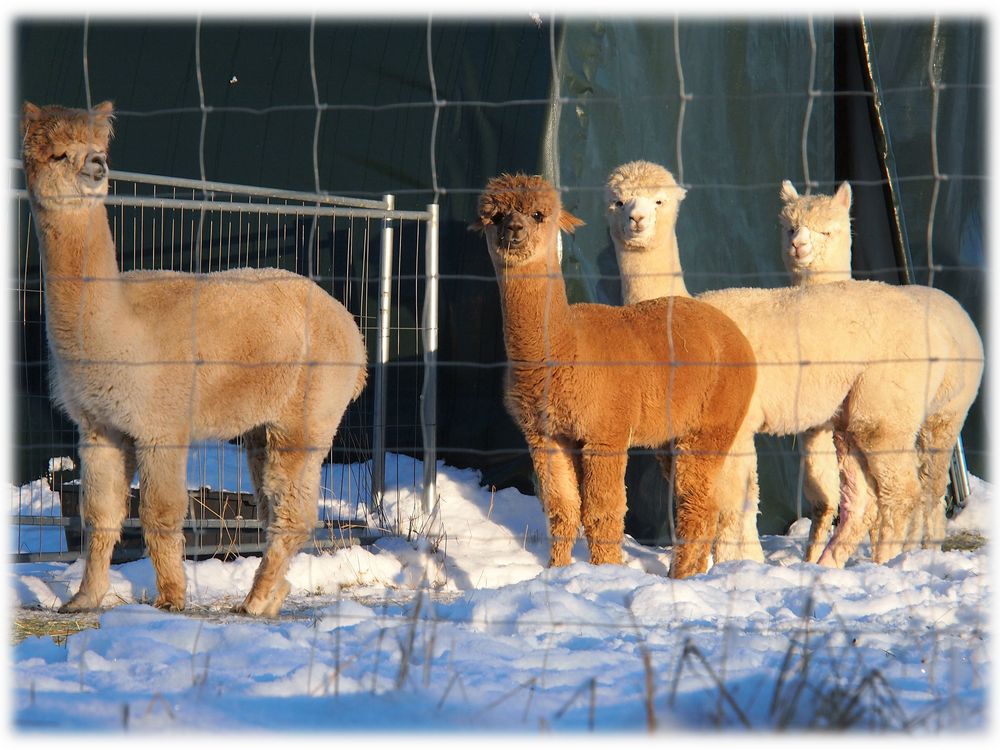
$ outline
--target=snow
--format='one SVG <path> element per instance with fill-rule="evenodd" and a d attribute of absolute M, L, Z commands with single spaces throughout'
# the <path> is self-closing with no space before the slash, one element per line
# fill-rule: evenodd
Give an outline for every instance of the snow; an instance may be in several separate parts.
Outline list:
<path fill-rule="evenodd" d="M 716 565 L 706 574 L 680 581 L 666 578 L 671 549 L 644 547 L 626 538 L 624 566 L 591 566 L 581 539 L 569 567 L 549 570 L 545 519 L 536 497 L 481 487 L 478 472 L 438 465 L 439 514 L 428 519 L 420 510 L 420 462 L 391 455 L 385 518 L 403 535 L 384 537 L 373 546 L 295 556 L 289 575 L 292 592 L 279 619 L 261 621 L 228 612 L 247 592 L 259 559 L 186 561 L 189 607 L 183 614 L 162 613 L 146 604 L 156 594 L 153 570 L 147 559 L 112 567 L 111 590 L 95 625 L 65 638 L 28 637 L 11 650 L 12 711 L 17 731 L 239 732 L 296 730 L 482 732 L 657 731 L 834 727 L 983 732 L 988 726 L 990 687 L 990 567 L 986 546 L 972 551 L 916 550 L 880 566 L 871 563 L 864 546 L 843 570 L 828 570 L 800 561 L 809 521 L 797 521 L 788 536 L 764 536 L 766 563 L 739 562 Z M 15 606 L 48 612 L 67 600 L 82 579 L 83 563 L 18 563 L 11 568 L 9 589 Z M 322 513 L 379 524 L 363 506 L 366 466 L 329 468 Z M 973 495 L 948 532 L 988 532 L 993 488 L 973 477 Z M 43 479 L 12 491 L 12 510 L 50 512 L 53 492 Z M 215 451 L 222 463 L 207 469 L 202 455 L 192 487 L 213 476 L 223 485 L 246 481 L 228 448 Z"/>

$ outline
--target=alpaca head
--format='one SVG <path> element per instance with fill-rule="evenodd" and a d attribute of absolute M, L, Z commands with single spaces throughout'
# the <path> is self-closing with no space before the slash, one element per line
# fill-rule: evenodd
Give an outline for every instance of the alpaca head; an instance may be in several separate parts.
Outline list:
<path fill-rule="evenodd" d="M 22 157 L 29 194 L 34 204 L 41 207 L 67 209 L 88 207 L 100 202 L 107 195 L 108 187 L 107 148 L 113 132 L 113 104 L 107 101 L 90 110 L 65 108 L 57 106 L 40 107 L 25 101 L 22 113 Z"/>
<path fill-rule="evenodd" d="M 648 161 L 633 161 L 619 166 L 610 174 L 606 184 L 605 195 L 607 206 L 606 212 L 611 235 L 616 245 L 622 245 L 635 249 L 644 249 L 656 235 L 657 225 L 674 228 L 680 204 L 687 192 L 677 184 L 672 174 L 662 166 Z"/>
<path fill-rule="evenodd" d="M 520 265 L 534 259 L 550 259 L 555 257 L 559 228 L 572 233 L 583 222 L 562 208 L 558 191 L 541 176 L 503 174 L 490 180 L 478 200 L 478 218 L 469 228 L 484 234 L 491 257 L 498 268 Z"/>
<path fill-rule="evenodd" d="M 851 265 L 850 208 L 851 204 L 851 187 L 844 181 L 833 195 L 814 195 L 800 196 L 791 182 L 786 180 L 782 184 L 780 194 L 783 204 L 780 214 L 782 229 L 782 258 L 795 283 L 824 283 L 850 277 Z"/>

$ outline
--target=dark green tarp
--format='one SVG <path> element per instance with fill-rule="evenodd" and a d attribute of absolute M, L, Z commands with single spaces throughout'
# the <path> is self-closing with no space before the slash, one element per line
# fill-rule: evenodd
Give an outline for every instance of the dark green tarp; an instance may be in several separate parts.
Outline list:
<path fill-rule="evenodd" d="M 503 341 L 496 284 L 481 238 L 467 231 L 478 190 L 499 171 L 543 172 L 563 188 L 567 207 L 588 222 L 566 245 L 564 265 L 572 301 L 620 302 L 613 252 L 603 220 L 602 184 L 611 168 L 626 160 L 642 158 L 663 163 L 688 187 L 677 227 L 687 285 L 692 292 L 737 285 L 776 286 L 787 283 L 778 252 L 778 187 L 782 178 L 830 191 L 838 180 L 833 19 L 680 20 L 649 18 L 566 19 L 556 24 L 524 14 L 499 21 L 366 21 L 329 18 L 242 22 L 220 18 L 202 20 L 20 19 L 16 26 L 15 85 L 17 99 L 76 106 L 112 98 L 120 112 L 111 157 L 115 169 L 367 197 L 395 194 L 397 208 L 441 204 L 441 329 L 438 436 L 441 457 L 456 465 L 481 468 L 485 483 L 533 490 L 523 439 L 502 408 Z M 934 180 L 929 161 L 933 128 L 944 174 L 934 212 L 934 283 L 959 297 L 983 330 L 985 290 L 985 26 L 977 19 L 942 22 L 932 44 L 930 19 L 871 21 L 878 86 L 882 93 L 909 246 L 921 282 L 927 281 L 926 229 Z M 73 451 L 72 428 L 49 407 L 44 370 L 44 338 L 39 299 L 24 297 L 16 318 L 18 427 L 15 482 L 39 477 L 48 457 Z M 762 531 L 781 531 L 800 511 L 798 453 L 791 437 L 761 439 Z M 629 531 L 640 538 L 664 538 L 666 489 L 651 461 L 640 457 L 629 469 Z M 964 433 L 971 469 L 982 477 L 986 471 L 987 449 L 981 397 Z M 893 267 L 891 248 L 869 246 L 861 234 L 855 238 L 859 269 Z M 938 80 L 946 85 L 932 126 L 928 56 Z M 387 447 L 412 450 L 412 434 Z"/>

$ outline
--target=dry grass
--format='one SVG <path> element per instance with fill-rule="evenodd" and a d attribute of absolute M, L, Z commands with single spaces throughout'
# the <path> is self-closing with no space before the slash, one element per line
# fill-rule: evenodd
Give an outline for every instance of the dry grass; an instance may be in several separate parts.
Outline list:
<path fill-rule="evenodd" d="M 65 643 L 67 637 L 83 630 L 98 627 L 99 612 L 63 614 L 50 610 L 17 609 L 14 613 L 11 641 L 14 646 L 29 637 L 52 637 L 55 642 L 61 645 Z"/>
<path fill-rule="evenodd" d="M 946 538 L 942 546 L 942 551 L 975 551 L 986 545 L 987 541 L 985 536 L 975 531 L 961 531 Z"/>

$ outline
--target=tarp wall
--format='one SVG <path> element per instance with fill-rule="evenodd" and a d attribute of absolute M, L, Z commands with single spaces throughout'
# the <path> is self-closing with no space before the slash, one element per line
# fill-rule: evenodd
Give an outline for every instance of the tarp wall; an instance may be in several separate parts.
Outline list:
<path fill-rule="evenodd" d="M 401 209 L 441 203 L 441 332 L 438 439 L 443 459 L 482 470 L 485 483 L 532 490 L 531 471 L 523 440 L 501 405 L 504 354 L 496 282 L 481 238 L 467 231 L 478 192 L 488 178 L 503 171 L 544 172 L 564 189 L 567 207 L 588 222 L 567 244 L 564 265 L 572 301 L 620 302 L 616 265 L 604 222 L 601 189 L 609 170 L 625 160 L 643 158 L 663 163 L 689 188 L 677 226 L 686 281 L 692 292 L 738 285 L 778 286 L 787 283 L 778 252 L 778 186 L 790 178 L 802 189 L 806 175 L 825 193 L 836 185 L 834 21 L 803 19 L 668 20 L 655 18 L 565 19 L 555 26 L 527 15 L 498 22 L 448 20 L 394 22 L 328 18 L 245 22 L 223 19 L 126 21 L 106 18 L 18 21 L 12 121 L 22 99 L 75 106 L 112 98 L 120 111 L 111 157 L 114 169 L 364 196 L 395 194 Z M 941 23 L 932 45 L 930 19 L 871 21 L 874 53 L 912 257 L 926 267 L 926 228 L 931 202 L 929 54 L 944 89 L 935 127 L 942 171 L 956 176 L 940 183 L 933 234 L 936 284 L 958 296 L 983 329 L 985 291 L 985 27 L 978 19 Z M 49 406 L 43 367 L 18 367 L 17 482 L 38 477 L 48 457 L 72 451 L 72 430 Z M 762 531 L 781 531 L 801 511 L 799 463 L 794 438 L 761 439 Z M 665 488 L 654 463 L 639 457 L 629 472 L 630 533 L 645 540 L 666 536 Z M 18 361 L 45 364 L 43 324 L 37 299 L 17 322 Z M 972 470 L 985 475 L 986 451 L 981 397 L 965 435 Z M 868 248 L 860 231 L 855 240 L 865 264 L 893 265 L 888 249 Z M 681 116 L 680 75 L 689 98 Z M 813 96 L 809 96 L 810 69 L 814 61 Z"/>

